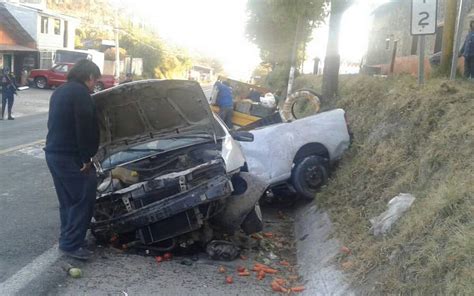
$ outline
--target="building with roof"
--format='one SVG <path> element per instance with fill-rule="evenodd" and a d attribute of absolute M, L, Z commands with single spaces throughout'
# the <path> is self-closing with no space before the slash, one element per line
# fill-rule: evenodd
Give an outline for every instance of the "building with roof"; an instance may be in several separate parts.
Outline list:
<path fill-rule="evenodd" d="M 391 59 L 396 47 L 396 56 L 394 68 L 394 73 L 408 73 L 417 74 L 419 49 L 418 46 L 418 36 L 411 36 L 410 31 L 411 0 L 392 0 L 377 7 L 373 12 L 373 21 L 370 32 L 369 37 L 368 49 L 366 57 L 366 65 L 379 68 L 381 74 L 388 74 L 390 70 Z M 445 1 L 438 1 L 438 13 L 436 34 L 425 36 L 426 43 L 425 52 L 426 59 L 425 63 L 429 73 L 430 67 L 428 58 L 438 55 L 441 50 L 444 22 Z M 463 0 L 468 2 L 466 4 L 467 10 L 465 20 L 463 25 L 462 40 L 463 41 L 469 29 L 469 22 L 474 19 L 473 0 Z"/>
<path fill-rule="evenodd" d="M 50 11 L 46 9 L 46 2 L 43 0 L 21 0 L 17 1 L 0 1 L 0 68 L 7 67 L 11 69 L 18 78 L 24 69 L 29 70 L 33 68 L 47 68 L 52 67 L 55 51 L 59 49 L 74 49 L 75 30 L 79 24 L 79 20 L 69 16 Z"/>

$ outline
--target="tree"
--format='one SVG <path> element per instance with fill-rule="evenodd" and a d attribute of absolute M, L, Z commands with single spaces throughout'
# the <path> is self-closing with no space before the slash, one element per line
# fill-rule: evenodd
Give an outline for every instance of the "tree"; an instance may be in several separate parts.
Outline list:
<path fill-rule="evenodd" d="M 322 90 L 324 100 L 329 100 L 337 96 L 338 90 L 338 80 L 340 64 L 339 43 L 339 38 L 340 26 L 343 14 L 348 7 L 355 1 L 353 0 L 331 0 L 329 24 L 329 30 L 326 54 L 324 68 Z"/>
<path fill-rule="evenodd" d="M 442 48 L 441 63 L 439 68 L 439 72 L 443 75 L 447 75 L 450 71 L 453 51 L 454 43 L 455 28 L 457 9 L 458 0 L 445 0 L 445 8 L 444 24 L 442 42 Z"/>
<path fill-rule="evenodd" d="M 303 45 L 309 42 L 313 28 L 320 24 L 323 21 L 325 14 L 324 6 L 325 0 L 249 0 L 247 4 L 247 10 L 249 16 L 246 29 L 248 39 L 254 43 L 259 47 L 262 61 L 271 65 L 272 70 L 285 74 L 277 79 L 284 81 L 276 84 L 283 86 L 288 79 L 288 74 L 291 63 L 291 56 L 298 19 L 300 17 L 301 27 L 300 32 L 296 41 L 297 52 L 298 52 L 296 64 L 299 64 L 303 58 Z"/>

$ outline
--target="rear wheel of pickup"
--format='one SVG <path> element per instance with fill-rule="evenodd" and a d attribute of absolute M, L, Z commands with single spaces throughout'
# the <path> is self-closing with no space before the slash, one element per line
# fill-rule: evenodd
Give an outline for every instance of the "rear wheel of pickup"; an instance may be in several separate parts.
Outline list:
<path fill-rule="evenodd" d="M 328 178 L 328 160 L 322 156 L 313 155 L 304 158 L 297 162 L 293 170 L 292 177 L 292 183 L 299 195 L 306 199 L 310 200 L 314 199 L 318 189 L 327 182 Z"/>
<path fill-rule="evenodd" d="M 35 86 L 40 89 L 45 89 L 47 86 L 47 81 L 45 77 L 39 76 L 41 77 L 36 77 L 34 81 L 35 82 Z"/>

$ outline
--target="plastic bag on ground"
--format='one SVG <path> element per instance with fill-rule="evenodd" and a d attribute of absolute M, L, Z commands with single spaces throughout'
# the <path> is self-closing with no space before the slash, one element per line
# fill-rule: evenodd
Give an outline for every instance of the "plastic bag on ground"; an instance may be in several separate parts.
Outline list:
<path fill-rule="evenodd" d="M 372 226 L 370 230 L 375 236 L 384 235 L 388 233 L 391 229 L 394 224 L 412 204 L 416 198 L 412 195 L 407 193 L 401 193 L 390 200 L 388 204 L 388 210 L 382 213 L 378 216 L 370 219 Z"/>

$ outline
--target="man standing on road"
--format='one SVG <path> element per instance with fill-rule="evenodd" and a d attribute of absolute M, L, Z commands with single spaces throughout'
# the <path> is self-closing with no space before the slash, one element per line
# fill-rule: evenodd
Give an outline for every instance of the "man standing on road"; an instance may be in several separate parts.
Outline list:
<path fill-rule="evenodd" d="M 219 111 L 218 116 L 222 119 L 229 129 L 233 128 L 232 118 L 233 114 L 233 99 L 232 90 L 227 80 L 222 82 L 218 81 L 217 80 L 216 85 L 218 91 L 216 103 L 219 107 Z"/>
<path fill-rule="evenodd" d="M 464 75 L 467 79 L 474 78 L 474 21 L 470 21 L 470 31 L 466 37 L 466 39 L 460 51 L 459 56 L 464 56 Z"/>
<path fill-rule="evenodd" d="M 69 256 L 78 259 L 87 260 L 92 254 L 85 246 L 85 237 L 93 212 L 96 195 L 97 182 L 95 169 L 90 159 L 97 153 L 99 142 L 99 130 L 96 115 L 96 109 L 90 95 L 93 90 L 97 80 L 101 75 L 99 68 L 92 62 L 88 60 L 81 60 L 76 63 L 67 75 L 67 83 L 56 89 L 51 97 L 48 122 L 48 131 L 45 148 L 46 154 L 46 160 L 53 179 L 60 206 L 60 219 L 61 223 L 59 243 L 59 249 Z"/>
<path fill-rule="evenodd" d="M 14 101 L 14 96 L 17 92 L 17 87 L 15 82 L 15 78 L 10 73 L 9 68 L 5 68 L 0 79 L 2 88 L 2 114 L 1 119 L 4 120 L 5 110 L 8 103 L 8 120 L 15 120 L 12 116 L 12 108 Z"/>

